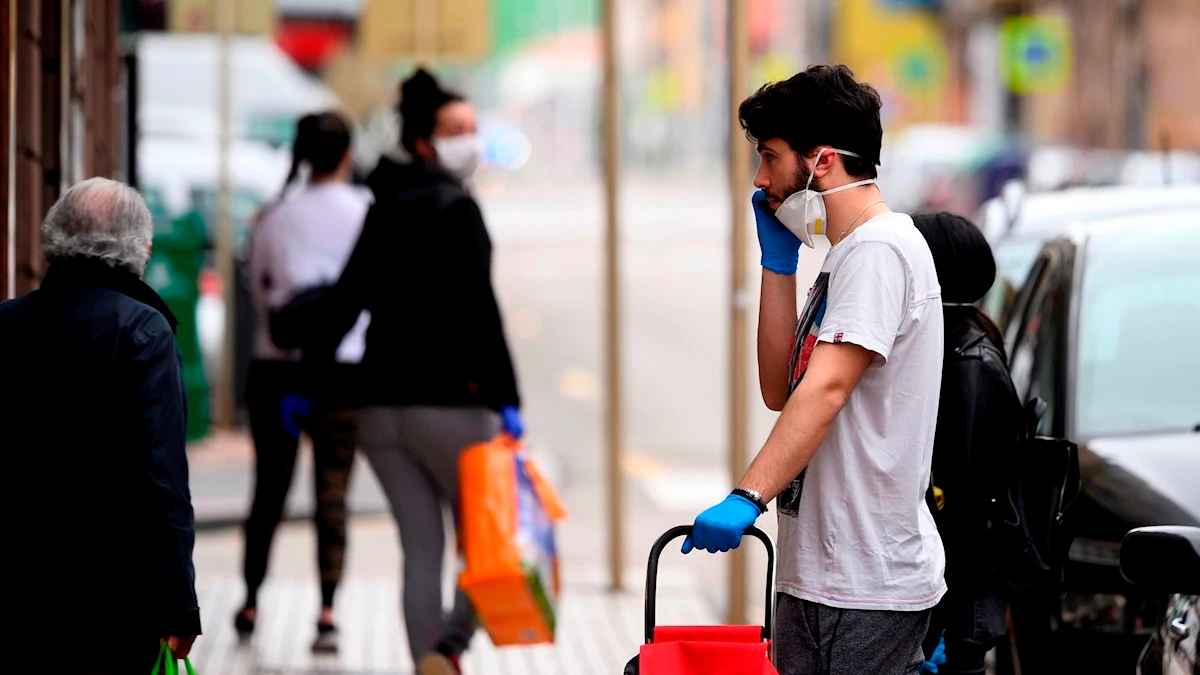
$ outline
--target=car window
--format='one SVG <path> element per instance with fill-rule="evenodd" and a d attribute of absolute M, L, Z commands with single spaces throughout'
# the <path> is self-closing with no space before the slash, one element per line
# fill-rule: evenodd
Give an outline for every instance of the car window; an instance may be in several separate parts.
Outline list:
<path fill-rule="evenodd" d="M 1034 296 L 1042 284 L 1046 283 L 1046 276 L 1051 272 L 1048 268 L 1050 261 L 1049 253 L 1045 253 L 1038 257 L 1031 272 L 1028 276 L 1029 281 L 1017 290 L 1012 298 L 1008 318 L 1004 326 L 1005 347 L 1010 354 L 1014 353 L 1018 346 L 1018 342 L 1024 335 L 1024 327 L 1032 318 L 1030 313 Z"/>
<path fill-rule="evenodd" d="M 1192 430 L 1200 421 L 1200 292 L 1200 221 L 1192 227 L 1140 231 L 1089 247 L 1079 300 L 1076 390 L 1075 394 L 1076 430 L 1081 439 L 1104 435 Z"/>
<path fill-rule="evenodd" d="M 1053 393 L 1046 385 L 1044 373 L 1047 368 L 1053 368 L 1055 364 L 1045 362 L 1054 348 L 1053 339 L 1055 327 L 1048 325 L 1061 321 L 1060 309 L 1056 300 L 1059 257 L 1054 249 L 1047 249 L 1038 262 L 1028 284 L 1017 302 L 1023 311 L 1013 317 L 1006 339 L 1011 355 L 1011 374 L 1016 391 L 1024 402 L 1035 396 L 1042 396 L 1048 405 L 1054 404 L 1046 396 Z"/>
<path fill-rule="evenodd" d="M 1058 279 L 1053 279 L 1047 284 L 1046 292 L 1039 305 L 1038 313 L 1041 318 L 1036 329 L 1036 337 L 1032 346 L 1034 353 L 1029 389 L 1025 397 L 1026 401 L 1039 397 L 1047 405 L 1038 425 L 1037 434 L 1061 437 L 1065 431 L 1061 426 L 1059 399 L 1059 382 L 1062 375 L 1063 363 L 1060 357 L 1060 335 L 1067 315 L 1062 284 Z"/>
<path fill-rule="evenodd" d="M 996 279 L 982 302 L 982 309 L 1002 330 L 1006 329 L 1014 314 L 1019 309 L 1016 305 L 1020 291 L 1036 265 L 1041 244 L 1039 240 L 1027 241 L 1008 240 L 995 247 L 994 252 L 997 270 Z"/>

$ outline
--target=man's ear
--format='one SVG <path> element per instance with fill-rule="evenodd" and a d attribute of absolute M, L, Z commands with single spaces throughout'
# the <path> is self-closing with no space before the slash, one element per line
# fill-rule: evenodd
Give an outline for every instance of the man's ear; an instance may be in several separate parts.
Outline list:
<path fill-rule="evenodd" d="M 829 174 L 835 164 L 838 153 L 828 146 L 818 146 L 807 161 L 811 162 L 816 161 L 813 171 L 815 179 L 819 179 L 824 177 Z"/>

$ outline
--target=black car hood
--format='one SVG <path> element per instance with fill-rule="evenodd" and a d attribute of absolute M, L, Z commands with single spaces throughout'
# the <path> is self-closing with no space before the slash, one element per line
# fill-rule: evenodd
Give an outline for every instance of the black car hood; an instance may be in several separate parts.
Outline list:
<path fill-rule="evenodd" d="M 1113 541 L 1120 541 L 1128 529 L 1150 525 L 1183 525 L 1200 526 L 1200 432 L 1161 435 L 1118 437 L 1094 439 L 1080 447 L 1080 463 L 1085 501 L 1092 504 L 1080 505 L 1089 512 L 1092 505 L 1104 513 L 1095 513 L 1083 529 L 1090 530 L 1098 526 L 1101 531 L 1088 532 Z"/>

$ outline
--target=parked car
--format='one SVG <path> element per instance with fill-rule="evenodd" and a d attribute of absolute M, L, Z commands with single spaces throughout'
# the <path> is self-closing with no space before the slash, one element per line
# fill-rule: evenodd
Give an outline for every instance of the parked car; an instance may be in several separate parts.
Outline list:
<path fill-rule="evenodd" d="M 1134 529 L 1124 538 L 1120 553 L 1120 569 L 1126 580 L 1140 588 L 1170 595 L 1167 608 L 1157 628 L 1139 657 L 1137 675 L 1194 675 L 1200 671 L 1200 662 L 1197 658 L 1197 643 L 1200 638 L 1200 528 L 1166 526 Z"/>
<path fill-rule="evenodd" d="M 1200 382 L 1200 211 L 1200 207 L 1151 213 L 1077 226 L 1042 247 L 1015 302 L 1007 337 L 1011 373 L 1018 393 L 1025 401 L 1037 396 L 1049 404 L 1038 433 L 1078 443 L 1083 491 L 1069 513 L 1069 525 L 1075 536 L 1069 552 L 1062 595 L 1043 602 L 1044 610 L 1027 611 L 1031 598 L 1013 597 L 1013 640 L 1020 653 L 1023 632 L 1032 635 L 1047 627 L 1057 654 L 1096 655 L 1098 667 L 1070 672 L 1131 672 L 1141 647 L 1156 625 L 1164 595 L 1131 586 L 1119 573 L 1120 544 L 1128 530 L 1149 525 L 1200 526 Z"/>
<path fill-rule="evenodd" d="M 1082 188 L 1042 193 L 1027 193 L 1019 183 L 1011 183 L 1004 188 L 1001 195 L 985 203 L 977 220 L 993 249 L 997 264 L 997 280 L 984 300 L 983 308 L 1002 329 L 1007 325 L 1013 311 L 1013 304 L 1043 244 L 1076 223 L 1104 218 L 1189 207 L 1200 207 L 1200 186 L 1149 188 L 1118 187 Z"/>

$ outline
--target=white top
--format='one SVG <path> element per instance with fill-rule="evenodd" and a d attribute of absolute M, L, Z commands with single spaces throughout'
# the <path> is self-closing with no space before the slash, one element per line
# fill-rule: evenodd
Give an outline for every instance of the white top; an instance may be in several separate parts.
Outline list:
<path fill-rule="evenodd" d="M 887 213 L 864 222 L 828 254 L 808 303 L 817 303 L 813 342 L 855 343 L 877 354 L 836 419 L 806 470 L 779 498 L 779 591 L 804 600 L 844 609 L 916 611 L 935 606 L 945 592 L 943 547 L 925 496 L 930 474 L 943 359 L 943 320 L 938 281 L 930 249 L 908 215 Z"/>
<path fill-rule="evenodd" d="M 253 294 L 260 319 L 256 330 L 254 356 L 261 359 L 282 360 L 298 360 L 298 350 L 281 350 L 271 341 L 267 321 L 270 309 L 283 306 L 297 293 L 313 286 L 336 283 L 359 237 L 369 205 L 366 195 L 349 184 L 337 182 L 323 182 L 304 188 L 271 209 L 254 228 L 251 235 L 249 265 Z M 336 357 L 339 363 L 359 363 L 365 349 L 365 335 L 370 316 L 365 310 L 340 344 Z"/>

